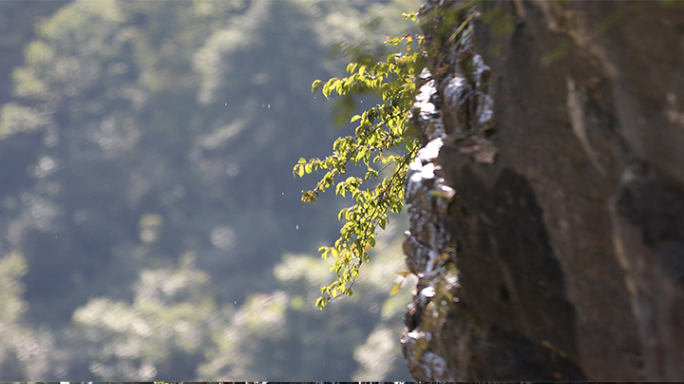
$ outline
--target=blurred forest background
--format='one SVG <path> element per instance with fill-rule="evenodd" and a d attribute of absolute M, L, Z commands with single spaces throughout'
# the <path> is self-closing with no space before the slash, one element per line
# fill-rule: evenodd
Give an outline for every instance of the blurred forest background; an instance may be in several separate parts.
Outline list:
<path fill-rule="evenodd" d="M 322 312 L 313 307 L 320 287 L 332 280 L 328 262 L 318 258 L 317 248 L 332 243 L 338 234 L 337 212 L 350 201 L 325 195 L 314 205 L 301 205 L 299 191 L 313 187 L 316 177 L 294 179 L 291 168 L 300 157 L 326 156 L 334 139 L 351 128 L 332 124 L 331 102 L 310 93 L 312 80 L 344 75 L 345 56 L 332 53 L 341 41 L 380 53 L 385 37 L 410 32 L 411 22 L 401 22 L 401 13 L 418 10 L 419 0 L 277 0 L 91 1 L 0 1 L 0 381 L 77 379 L 98 381 L 203 380 L 410 380 L 398 343 L 410 288 L 389 297 L 397 272 L 404 269 L 401 246 L 404 218 L 394 218 L 354 288 L 355 296 L 334 301 Z"/>

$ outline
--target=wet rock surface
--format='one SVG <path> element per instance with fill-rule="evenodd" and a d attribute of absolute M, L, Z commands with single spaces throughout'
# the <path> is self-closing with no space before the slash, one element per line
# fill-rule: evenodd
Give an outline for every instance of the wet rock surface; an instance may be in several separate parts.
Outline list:
<path fill-rule="evenodd" d="M 427 38 L 428 68 L 421 76 L 421 90 L 413 109 L 413 121 L 420 129 L 423 149 L 411 165 L 406 196 L 410 225 L 404 245 L 408 268 L 420 278 L 406 316 L 402 347 L 413 378 L 423 381 L 514 380 L 684 380 L 684 28 L 684 7 L 662 3 L 502 1 L 483 2 L 468 26 L 457 30 L 473 11 L 454 0 L 429 0 L 420 10 L 420 21 Z"/>

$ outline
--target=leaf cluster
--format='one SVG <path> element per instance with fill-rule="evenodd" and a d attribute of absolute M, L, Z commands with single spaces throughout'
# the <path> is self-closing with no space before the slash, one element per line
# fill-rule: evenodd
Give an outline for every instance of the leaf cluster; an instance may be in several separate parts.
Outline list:
<path fill-rule="evenodd" d="M 300 177 L 315 171 L 326 172 L 313 189 L 302 191 L 302 202 L 314 203 L 319 194 L 334 186 L 336 194 L 346 197 L 348 193 L 355 202 L 353 206 L 340 210 L 338 220 L 345 221 L 333 246 L 324 246 L 319 249 L 323 258 L 334 257 L 335 261 L 330 270 L 336 273 L 337 279 L 329 285 L 321 288 L 321 296 L 315 303 L 320 309 L 339 294 L 352 295 L 351 285 L 359 276 L 359 267 L 369 260 L 368 250 L 375 245 L 376 230 L 387 226 L 389 212 L 399 213 L 403 209 L 404 188 L 410 160 L 419 148 L 416 139 L 407 134 L 410 111 L 416 92 L 416 76 L 424 66 L 425 59 L 422 47 L 423 36 L 404 35 L 400 37 L 387 38 L 386 43 L 398 46 L 405 44 L 404 52 L 388 55 L 385 61 L 374 61 L 366 57 L 351 61 L 347 66 L 347 78 L 332 78 L 325 82 L 317 79 L 312 85 L 312 92 L 321 91 L 327 99 L 334 93 L 341 96 L 375 92 L 383 101 L 351 118 L 351 122 L 357 124 L 354 135 L 338 138 L 333 145 L 333 153 L 325 158 L 300 159 L 293 169 L 293 174 Z M 366 167 L 364 178 L 351 176 L 340 181 L 350 163 Z M 393 172 L 386 177 L 380 174 L 390 166 L 394 166 Z M 405 14 L 404 18 L 415 19 L 415 14 Z"/>

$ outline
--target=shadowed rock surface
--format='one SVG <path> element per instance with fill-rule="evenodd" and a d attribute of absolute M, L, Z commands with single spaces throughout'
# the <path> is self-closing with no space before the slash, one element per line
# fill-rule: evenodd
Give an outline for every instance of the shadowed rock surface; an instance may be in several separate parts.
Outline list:
<path fill-rule="evenodd" d="M 412 304 L 408 308 L 402 346 L 412 377 L 420 381 L 539 380 L 656 381 L 684 379 L 684 4 L 661 2 L 597 2 L 495 1 L 479 3 L 477 14 L 460 32 L 458 28 L 475 11 L 454 0 L 428 1 L 419 12 L 429 58 L 413 113 L 425 147 L 411 166 L 406 197 L 411 226 L 404 245 L 408 268 L 420 278 Z"/>

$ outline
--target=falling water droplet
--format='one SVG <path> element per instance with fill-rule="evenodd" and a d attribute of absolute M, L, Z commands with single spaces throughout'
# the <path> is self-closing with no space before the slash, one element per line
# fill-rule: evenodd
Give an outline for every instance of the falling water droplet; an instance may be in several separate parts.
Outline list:
<path fill-rule="evenodd" d="M 296 225 L 296 230 L 300 229 L 299 228 L 299 225 Z"/>

